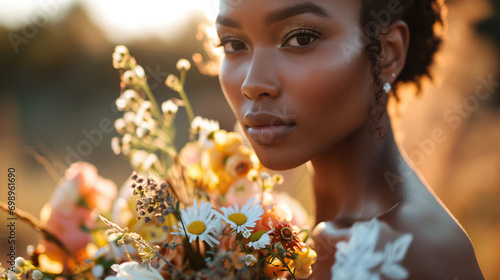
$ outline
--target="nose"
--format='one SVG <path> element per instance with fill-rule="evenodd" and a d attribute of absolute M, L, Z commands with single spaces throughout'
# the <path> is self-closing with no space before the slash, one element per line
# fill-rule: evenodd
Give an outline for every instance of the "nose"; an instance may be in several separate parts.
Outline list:
<path fill-rule="evenodd" d="M 255 50 L 247 71 L 245 79 L 241 87 L 242 94 L 247 98 L 254 101 L 259 99 L 266 98 L 272 99 L 278 97 L 280 93 L 280 86 L 276 75 L 274 66 L 276 62 L 273 58 L 270 52 Z"/>

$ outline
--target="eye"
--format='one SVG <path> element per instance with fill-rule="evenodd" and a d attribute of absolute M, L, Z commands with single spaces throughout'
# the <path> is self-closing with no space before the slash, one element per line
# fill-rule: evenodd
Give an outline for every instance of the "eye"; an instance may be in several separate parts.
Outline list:
<path fill-rule="evenodd" d="M 319 32 L 311 30 L 296 30 L 291 32 L 285 36 L 285 39 L 283 45 L 282 43 L 282 47 L 306 47 L 322 36 Z"/>
<path fill-rule="evenodd" d="M 223 47 L 225 53 L 232 53 L 245 50 L 247 49 L 247 47 L 245 43 L 239 39 L 231 37 L 229 38 L 222 38 L 219 47 Z"/>

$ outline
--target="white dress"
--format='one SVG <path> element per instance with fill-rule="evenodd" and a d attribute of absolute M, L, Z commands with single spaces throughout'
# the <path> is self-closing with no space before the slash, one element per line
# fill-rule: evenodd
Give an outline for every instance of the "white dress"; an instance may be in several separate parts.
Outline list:
<path fill-rule="evenodd" d="M 409 233 L 402 234 L 396 233 L 385 223 L 375 218 L 366 222 L 358 222 L 353 225 L 350 231 L 351 235 L 348 241 L 339 241 L 336 245 L 335 262 L 331 269 L 332 275 L 332 280 L 360 280 L 407 279 L 409 275 L 408 272 L 401 264 L 413 239 L 413 235 Z"/>

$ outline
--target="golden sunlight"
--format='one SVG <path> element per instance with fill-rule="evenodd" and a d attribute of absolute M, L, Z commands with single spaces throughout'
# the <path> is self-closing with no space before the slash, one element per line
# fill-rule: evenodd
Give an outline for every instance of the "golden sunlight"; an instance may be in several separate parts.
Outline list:
<path fill-rule="evenodd" d="M 96 0 L 81 1 L 73 0 L 49 0 L 45 1 L 33 0 L 24 0 L 22 1 L 9 1 L 1 4 L 4 8 L 0 10 L 0 24 L 13 28 L 20 27 L 25 23 L 43 21 L 43 25 L 50 21 L 56 21 L 64 16 L 69 9 L 75 4 L 79 4 L 87 11 L 89 16 L 104 32 L 109 39 L 114 42 L 124 43 L 137 39 L 143 39 L 151 37 L 155 37 L 165 40 L 171 40 L 181 34 L 191 18 L 190 14 L 199 14 L 213 20 L 217 14 L 218 0 L 146 0 L 142 1 L 126 0 L 108 0 L 104 1 Z"/>

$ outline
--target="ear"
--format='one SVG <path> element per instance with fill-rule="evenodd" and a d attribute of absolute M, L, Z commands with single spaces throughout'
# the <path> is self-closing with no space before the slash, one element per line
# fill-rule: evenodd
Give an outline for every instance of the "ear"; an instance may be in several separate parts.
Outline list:
<path fill-rule="evenodd" d="M 382 45 L 383 55 L 381 60 L 382 64 L 382 68 L 381 79 L 385 82 L 393 84 L 397 77 L 401 72 L 405 64 L 409 43 L 409 29 L 406 23 L 400 20 L 396 20 L 390 27 L 390 32 L 388 35 L 382 36 Z"/>

